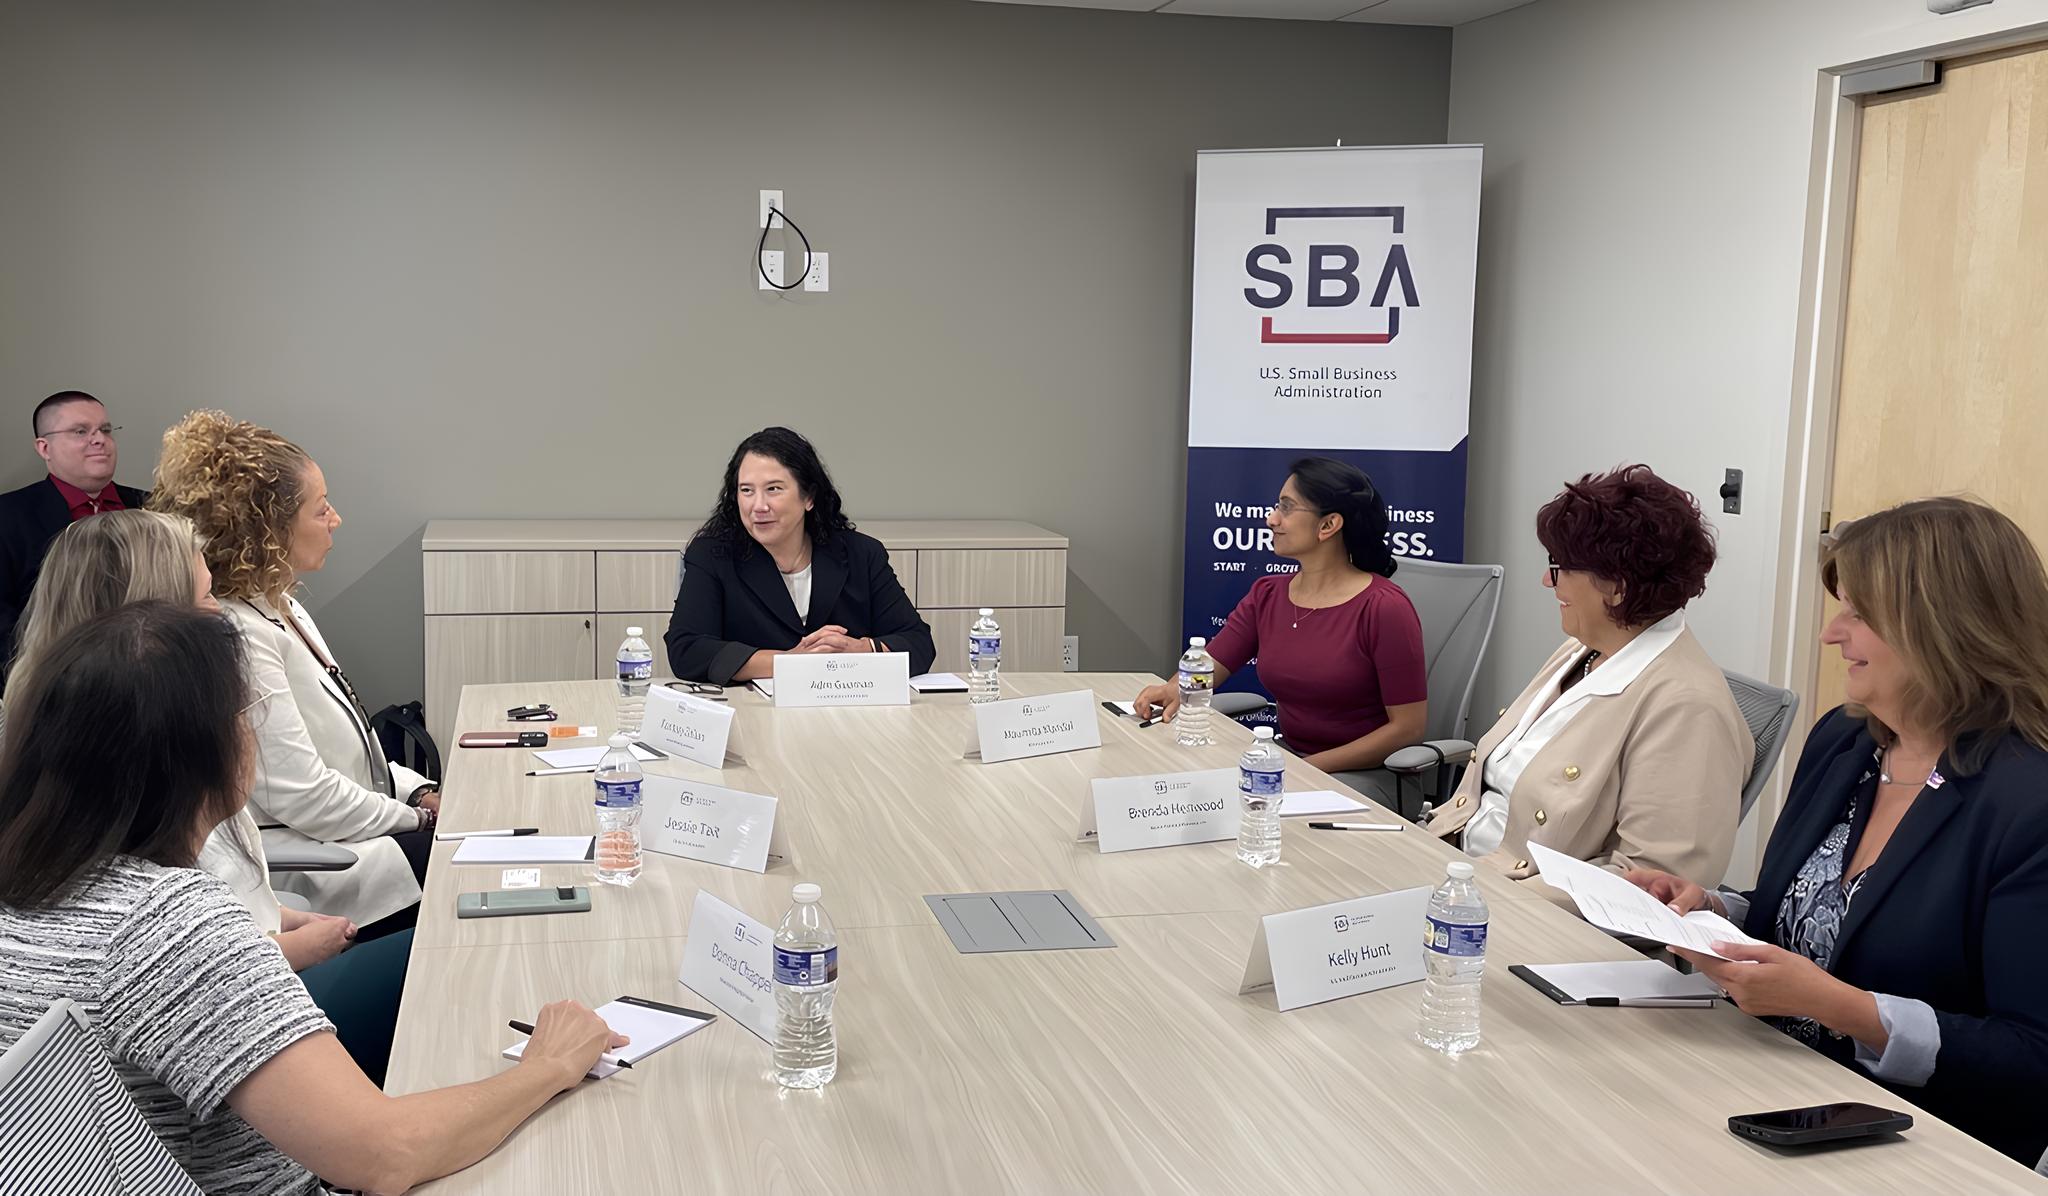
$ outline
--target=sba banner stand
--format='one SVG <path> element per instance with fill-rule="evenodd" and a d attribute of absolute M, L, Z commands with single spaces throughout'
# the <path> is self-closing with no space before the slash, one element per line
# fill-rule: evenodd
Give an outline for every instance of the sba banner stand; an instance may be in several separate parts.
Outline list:
<path fill-rule="evenodd" d="M 1295 458 L 1322 454 L 1354 464 L 1371 477 L 1390 508 L 1390 545 L 1395 556 L 1462 560 L 1481 153 L 1478 145 L 1201 152 L 1197 161 L 1183 636 L 1214 636 L 1257 577 L 1294 570 L 1293 562 L 1273 555 L 1266 518 Z M 1258 688 L 1254 668 L 1233 675 L 1226 689 Z"/>

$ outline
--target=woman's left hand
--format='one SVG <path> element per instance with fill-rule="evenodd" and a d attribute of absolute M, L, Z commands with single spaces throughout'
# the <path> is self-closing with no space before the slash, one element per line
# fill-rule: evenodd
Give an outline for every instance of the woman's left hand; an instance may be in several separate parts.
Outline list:
<path fill-rule="evenodd" d="M 1672 951 L 1691 962 L 1697 970 L 1721 986 L 1743 1011 L 1754 1016 L 1800 1016 L 1825 1021 L 1824 1015 L 1839 1004 L 1842 997 L 1855 990 L 1800 954 L 1772 945 L 1716 942 L 1715 949 L 1730 958 L 1724 959 L 1674 947 Z"/>
<path fill-rule="evenodd" d="M 806 641 L 809 646 L 800 646 L 797 651 L 815 653 L 867 653 L 873 650 L 868 639 L 852 637 L 840 632 L 820 631 Z"/>

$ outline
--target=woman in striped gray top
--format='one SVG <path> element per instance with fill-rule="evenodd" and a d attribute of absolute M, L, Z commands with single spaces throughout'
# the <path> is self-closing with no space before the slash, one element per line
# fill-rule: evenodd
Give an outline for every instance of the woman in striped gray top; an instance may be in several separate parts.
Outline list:
<path fill-rule="evenodd" d="M 378 1192 L 399 1191 L 474 1163 L 552 1096 L 576 1085 L 605 1048 L 622 1044 L 593 1013 L 569 1001 L 546 1006 L 522 1061 L 485 1081 L 398 1098 L 384 1097 L 343 1050 L 275 942 L 264 935 L 228 886 L 193 866 L 210 831 L 246 803 L 253 749 L 240 715 L 250 705 L 238 636 L 219 616 L 173 604 L 141 602 L 89 621 L 51 651 L 27 685 L 9 690 L 9 721 L 21 724 L 0 749 L 0 1049 L 13 1044 L 56 999 L 76 1000 L 147 1121 L 203 1190 L 212 1193 L 287 1193 L 317 1190 L 321 1182 Z"/>

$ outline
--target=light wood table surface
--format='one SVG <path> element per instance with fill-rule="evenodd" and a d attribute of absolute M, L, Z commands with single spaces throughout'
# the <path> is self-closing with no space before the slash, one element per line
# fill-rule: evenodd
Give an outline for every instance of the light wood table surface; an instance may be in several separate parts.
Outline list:
<path fill-rule="evenodd" d="M 595 1005 L 625 993 L 712 1007 L 676 981 L 693 893 L 701 887 L 773 925 L 797 880 L 818 881 L 841 936 L 840 1076 L 819 1093 L 782 1093 L 769 1078 L 767 1047 L 729 1017 L 619 1075 L 556 1099 L 479 1165 L 430 1187 L 435 1192 L 1361 1192 L 2041 1191 L 2029 1171 L 1739 1012 L 1561 1008 L 1505 972 L 1510 963 L 1636 958 L 1631 951 L 1521 887 L 1480 870 L 1492 914 L 1481 1047 L 1450 1061 L 1412 1042 L 1421 986 L 1405 986 L 1281 1014 L 1270 995 L 1236 995 L 1260 915 L 1438 880 L 1454 851 L 1413 828 L 1396 834 L 1320 832 L 1288 819 L 1281 867 L 1257 871 L 1238 865 L 1229 842 L 1106 855 L 1073 839 L 1088 778 L 1231 766 L 1250 735 L 1219 717 L 1211 749 L 1178 749 L 1169 724 L 1144 728 L 1102 712 L 1103 749 L 986 766 L 963 758 L 970 719 L 962 695 L 918 697 L 908 709 L 779 711 L 733 690 L 748 765 L 719 774 L 671 762 L 653 768 L 778 796 L 792 855 L 764 876 L 655 855 L 631 890 L 596 886 L 589 915 L 455 920 L 455 893 L 498 886 L 498 869 L 450 866 L 453 843 L 435 847 L 387 1087 L 401 1093 L 481 1078 L 505 1067 L 506 1021 L 566 996 Z M 1114 949 L 961 956 L 931 917 L 922 895 L 1009 888 L 1069 888 L 1118 943 Z M 527 751 L 458 749 L 451 754 L 442 824 L 447 830 L 538 824 L 545 833 L 588 833 L 591 777 L 526 778 Z M 1862 1100 L 1914 1112 L 1917 1126 L 1899 1141 L 1830 1153 L 1780 1154 L 1729 1135 L 1728 1115 L 1838 1100 Z M 464 730 L 501 726 L 507 706 L 548 700 L 571 721 L 611 727 L 609 685 L 576 682 L 466 689 L 458 722 Z M 1015 695 L 1083 688 L 1125 699 L 1154 678 L 1133 673 L 1006 676 Z M 1335 787 L 1325 775 L 1290 758 L 1288 790 Z M 586 867 L 543 868 L 544 883 L 588 883 Z"/>

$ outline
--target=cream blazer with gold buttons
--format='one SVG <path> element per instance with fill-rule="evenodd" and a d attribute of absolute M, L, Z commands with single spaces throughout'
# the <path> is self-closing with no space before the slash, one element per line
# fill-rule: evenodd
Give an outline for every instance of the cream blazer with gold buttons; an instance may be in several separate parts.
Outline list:
<path fill-rule="evenodd" d="M 1740 795 L 1753 757 L 1753 740 L 1723 675 L 1688 629 L 1681 627 L 1674 638 L 1633 676 L 1603 675 L 1603 666 L 1560 695 L 1559 671 L 1587 650 L 1577 640 L 1567 640 L 1482 739 L 1457 791 L 1430 820 L 1428 830 L 1443 837 L 1457 835 L 1480 808 L 1484 763 L 1538 702 L 1537 715 L 1566 702 L 1580 707 L 1532 757 L 1508 796 L 1507 824 L 1500 848 L 1483 858 L 1515 879 L 1540 885 L 1526 846 L 1532 841 L 1619 873 L 1635 866 L 1665 870 L 1709 887 L 1721 882 L 1731 857 L 1740 811 Z M 1544 895 L 1571 908 L 1569 897 L 1542 885 Z"/>

